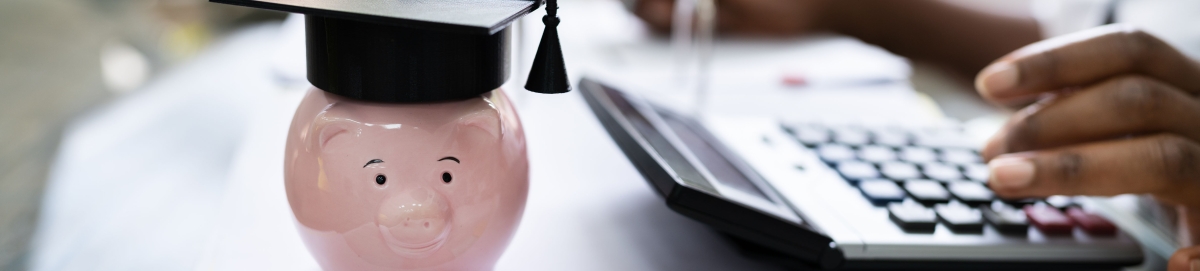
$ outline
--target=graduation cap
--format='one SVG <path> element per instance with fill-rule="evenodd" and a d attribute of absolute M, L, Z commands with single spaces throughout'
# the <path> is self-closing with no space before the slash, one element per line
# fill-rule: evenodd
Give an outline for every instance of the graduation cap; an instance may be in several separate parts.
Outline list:
<path fill-rule="evenodd" d="M 317 88 L 347 97 L 378 102 L 433 102 L 472 98 L 497 88 L 507 79 L 511 32 L 508 27 L 512 21 L 540 7 L 543 0 L 209 0 L 214 2 L 306 14 L 306 35 L 308 80 Z M 558 22 L 556 0 L 545 0 L 547 15 L 543 17 L 545 28 L 525 89 L 541 93 L 562 93 L 570 91 L 556 29 Z"/>

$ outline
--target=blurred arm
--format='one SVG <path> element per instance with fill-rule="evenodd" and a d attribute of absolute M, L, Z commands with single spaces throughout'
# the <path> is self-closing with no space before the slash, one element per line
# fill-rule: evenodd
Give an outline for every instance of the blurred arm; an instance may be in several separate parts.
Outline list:
<path fill-rule="evenodd" d="M 1025 45 L 1038 41 L 1041 37 L 1037 22 L 1032 17 L 1017 17 L 974 10 L 935 0 L 891 1 L 887 0 L 869 1 L 843 1 L 830 6 L 827 24 L 831 30 L 856 37 L 866 42 L 878 45 L 894 53 L 915 59 L 927 61 L 942 65 L 968 78 L 974 77 L 984 66 L 996 59 Z"/>
<path fill-rule="evenodd" d="M 975 10 L 936 0 L 717 0 L 717 27 L 723 33 L 739 35 L 774 36 L 794 36 L 820 31 L 832 31 L 856 37 L 864 41 L 878 45 L 897 54 L 945 66 L 967 78 L 971 78 L 988 63 L 1020 47 L 1041 40 L 1038 23 L 1032 17 L 1016 17 L 995 13 Z M 644 20 L 651 29 L 660 33 L 669 32 L 674 0 L 637 0 L 631 6 L 632 12 Z"/>

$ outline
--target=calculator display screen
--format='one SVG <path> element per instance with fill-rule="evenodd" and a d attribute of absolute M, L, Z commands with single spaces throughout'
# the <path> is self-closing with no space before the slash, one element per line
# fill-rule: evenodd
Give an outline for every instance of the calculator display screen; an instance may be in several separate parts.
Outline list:
<path fill-rule="evenodd" d="M 746 194 L 774 204 L 778 203 L 761 190 L 741 171 L 736 167 L 711 144 L 693 125 L 689 125 L 689 120 L 684 116 L 672 113 L 660 108 L 655 108 L 661 110 L 636 110 L 623 94 L 615 90 L 605 89 L 614 105 L 618 108 L 633 127 L 650 144 L 652 149 L 670 166 L 681 180 L 694 188 L 717 194 L 722 194 L 708 182 L 716 182 L 721 184 L 725 187 L 736 189 Z M 655 114 L 667 125 L 660 129 L 670 129 L 684 146 L 679 146 L 669 143 L 664 134 L 659 131 L 643 113 Z M 697 168 L 692 165 L 676 147 L 684 147 L 701 163 L 697 166 L 705 167 L 715 180 L 710 180 L 704 177 Z"/>
<path fill-rule="evenodd" d="M 662 118 L 677 136 L 712 175 L 717 182 L 770 202 L 775 202 L 766 196 L 747 176 L 740 171 L 709 142 L 690 126 L 676 116 L 668 114 L 662 114 Z"/>

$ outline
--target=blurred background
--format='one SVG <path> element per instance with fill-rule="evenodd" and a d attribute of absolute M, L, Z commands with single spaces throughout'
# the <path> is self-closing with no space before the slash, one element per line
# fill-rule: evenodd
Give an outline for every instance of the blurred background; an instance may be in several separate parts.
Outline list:
<path fill-rule="evenodd" d="M 163 74 L 190 61 L 213 44 L 242 28 L 280 24 L 288 14 L 209 3 L 201 0 L 0 0 L 0 270 L 25 270 L 30 264 L 30 246 L 43 200 L 43 193 L 66 126 L 77 118 L 85 118 L 127 95 L 141 91 Z M 917 63 L 912 80 L 917 90 L 941 94 L 934 96 L 967 101 L 942 103 L 943 109 L 965 119 L 985 115 L 990 112 L 981 102 L 968 95 L 969 85 L 965 80 L 948 75 L 934 67 Z M 1000 10 L 1019 14 L 1028 12 L 1027 1 L 976 1 L 958 0 L 953 2 L 976 8 Z M 633 36 L 648 35 L 636 25 Z M 215 158 L 232 160 L 231 153 Z M 97 178 L 121 178 L 116 174 Z M 602 15 L 591 19 L 606 20 Z"/>
<path fill-rule="evenodd" d="M 288 14 L 209 3 L 201 0 L 0 0 L 0 270 L 24 270 L 29 266 L 31 240 L 38 222 L 43 192 L 66 126 L 75 118 L 85 118 L 124 96 L 140 91 L 164 73 L 188 62 L 215 42 L 244 27 L 280 24 Z M 931 66 L 921 66 L 913 72 L 916 89 L 971 99 L 963 90 L 969 86 L 964 80 L 946 75 Z M 956 1 L 968 6 L 1018 13 L 1027 12 L 1026 1 Z M 977 106 L 982 102 L 968 100 L 967 103 L 946 103 L 949 110 L 965 118 L 976 117 L 989 112 Z M 231 160 L 233 155 L 226 153 L 214 159 Z M 112 180 L 121 176 L 93 176 Z M 644 35 L 646 31 L 633 31 L 635 36 Z M 187 92 L 167 89 L 159 92 Z M 599 15 L 596 20 L 607 20 Z"/>
<path fill-rule="evenodd" d="M 201 0 L 0 0 L 0 143 L 0 201 L 0 270 L 24 270 L 50 163 L 59 145 L 65 124 L 80 114 L 138 89 L 164 71 L 188 61 L 216 39 L 239 27 L 282 20 L 286 14 L 212 4 Z"/>
<path fill-rule="evenodd" d="M 116 270 L 243 269 L 315 269 L 314 263 L 296 236 L 282 189 L 282 143 L 291 114 L 307 86 L 304 76 L 302 16 L 191 0 L 0 0 L 0 270 Z M 512 93 L 530 138 L 531 192 L 522 226 L 497 269 L 527 270 L 532 263 L 549 270 L 624 266 L 626 270 L 674 261 L 656 269 L 715 270 L 772 268 L 740 257 L 710 229 L 668 210 L 609 139 L 578 96 Z M 853 102 L 864 93 L 881 97 L 879 104 L 860 103 L 842 109 L 873 108 L 885 116 L 897 112 L 929 119 L 992 124 L 992 131 L 1010 112 L 979 99 L 969 77 L 930 63 L 900 57 L 853 38 L 826 32 L 800 37 L 754 39 L 721 37 L 714 55 L 712 86 L 735 90 L 729 99 L 714 99 L 713 110 L 739 109 L 778 116 L 800 114 L 798 108 L 836 106 L 802 103 L 811 97 Z M 631 0 L 562 0 L 560 34 L 573 82 L 582 75 L 625 79 L 633 85 L 671 74 L 668 39 L 629 12 Z M 513 73 L 505 88 L 519 90 L 541 31 L 540 10 L 515 23 Z M 1031 0 L 942 0 L 959 6 L 1022 17 L 1031 17 Z M 852 89 L 788 86 L 790 72 L 808 72 L 812 80 L 885 80 L 887 85 Z M 640 255 L 629 246 L 641 246 L 668 254 Z M 604 247 L 603 253 L 559 247 Z M 773 106 L 744 106 L 765 101 Z M 655 90 L 654 82 L 637 87 Z M 547 250 L 560 255 L 546 260 Z M 560 129 L 565 123 L 579 129 Z"/>

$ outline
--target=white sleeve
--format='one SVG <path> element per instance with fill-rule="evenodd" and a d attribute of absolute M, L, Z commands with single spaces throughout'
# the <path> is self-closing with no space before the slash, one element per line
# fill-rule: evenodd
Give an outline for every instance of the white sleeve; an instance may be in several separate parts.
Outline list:
<path fill-rule="evenodd" d="M 1141 0 L 1137 1 L 1120 1 L 1116 18 L 1118 22 L 1134 25 L 1162 39 L 1193 59 L 1200 60 L 1200 1 L 1192 0 Z"/>
<path fill-rule="evenodd" d="M 1044 38 L 1048 38 L 1082 30 L 1104 24 L 1108 16 L 1113 16 L 1114 21 L 1135 26 L 1165 41 L 1193 59 L 1200 59 L 1200 1 L 1190 0 L 1145 0 L 1131 1 L 1109 0 L 1033 0 L 1032 5 L 1032 13 L 1038 21 Z"/>

